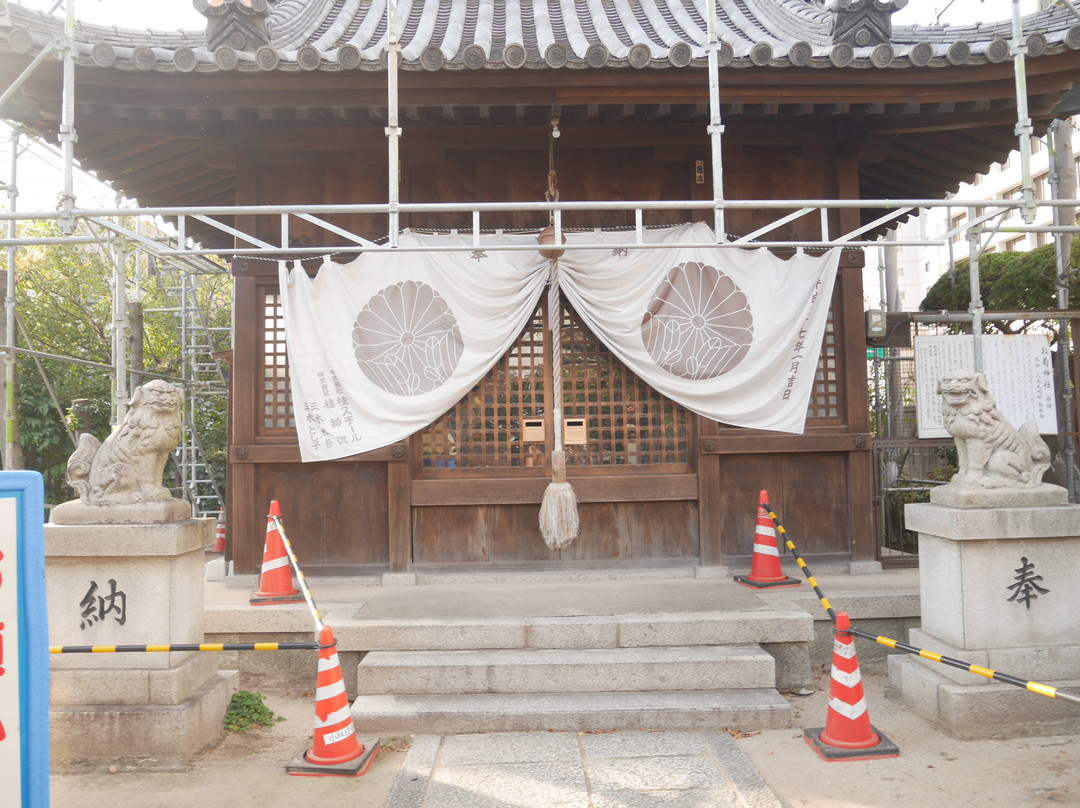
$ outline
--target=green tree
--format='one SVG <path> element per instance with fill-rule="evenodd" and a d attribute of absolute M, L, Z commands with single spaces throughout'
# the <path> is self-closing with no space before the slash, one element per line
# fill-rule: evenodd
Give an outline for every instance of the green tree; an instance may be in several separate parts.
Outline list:
<path fill-rule="evenodd" d="M 42 352 L 107 364 L 112 363 L 112 256 L 105 245 L 61 245 L 21 247 L 16 256 L 16 308 L 22 331 L 18 344 Z M 89 399 L 89 430 L 101 440 L 110 432 L 111 382 L 109 371 L 55 360 L 19 356 L 17 408 L 25 467 L 42 472 L 46 482 L 46 502 L 59 503 L 74 496 L 64 481 L 67 459 L 74 448 L 65 423 L 71 419 L 67 411 L 74 399 Z M 178 327 L 158 273 L 142 278 L 143 306 L 149 310 L 144 319 L 144 378 L 180 379 L 183 371 Z M 203 397 L 192 413 L 200 441 L 223 487 L 226 449 L 226 397 Z M 227 347 L 227 329 L 231 316 L 231 277 L 224 273 L 199 279 L 196 296 L 212 327 L 222 327 L 220 349 Z M 22 223 L 19 235 L 53 237 L 61 235 L 53 222 Z M 42 378 L 45 374 L 63 413 L 59 412 Z M 127 271 L 129 278 L 134 274 L 134 263 Z"/>
<path fill-rule="evenodd" d="M 1050 310 L 1057 308 L 1055 245 L 1049 244 L 1027 252 L 1005 252 L 984 254 L 979 261 L 980 291 L 986 310 L 993 311 Z M 970 272 L 968 259 L 957 262 L 954 279 L 947 273 L 943 274 L 928 291 L 920 306 L 921 311 L 967 311 L 970 304 Z M 1075 268 L 1080 262 L 1080 238 L 1076 238 L 1071 245 L 1070 267 L 1066 274 L 1066 281 L 1071 295 L 1080 290 Z M 1014 333 L 1025 328 L 1006 321 L 987 321 L 988 328 L 1005 333 Z"/>

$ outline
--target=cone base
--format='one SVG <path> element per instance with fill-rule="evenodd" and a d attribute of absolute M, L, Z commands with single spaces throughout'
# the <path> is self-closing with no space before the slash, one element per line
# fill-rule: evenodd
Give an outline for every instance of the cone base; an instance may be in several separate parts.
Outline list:
<path fill-rule="evenodd" d="M 734 576 L 734 580 L 738 583 L 751 588 L 792 588 L 801 586 L 801 582 L 798 578 L 786 577 L 780 580 L 772 581 L 757 581 L 752 579 L 751 575 L 744 575 Z"/>
<path fill-rule="evenodd" d="M 363 748 L 362 754 L 352 760 L 330 765 L 316 764 L 309 762 L 306 757 L 306 752 L 298 756 L 285 765 L 285 769 L 288 774 L 294 776 L 324 776 L 357 777 L 364 775 L 378 753 L 382 742 L 380 738 L 366 738 L 359 741 Z"/>
<path fill-rule="evenodd" d="M 826 728 L 804 729 L 804 739 L 817 753 L 825 761 L 842 760 L 861 760 L 898 757 L 900 753 L 898 747 L 874 727 L 870 728 L 878 736 L 879 741 L 876 745 L 860 749 L 835 747 L 828 744 L 821 740 L 820 735 Z"/>
<path fill-rule="evenodd" d="M 285 593 L 274 595 L 262 595 L 257 591 L 253 591 L 250 596 L 249 601 L 249 605 L 266 605 L 302 602 L 305 600 L 301 592 L 294 590 L 294 593 Z"/>

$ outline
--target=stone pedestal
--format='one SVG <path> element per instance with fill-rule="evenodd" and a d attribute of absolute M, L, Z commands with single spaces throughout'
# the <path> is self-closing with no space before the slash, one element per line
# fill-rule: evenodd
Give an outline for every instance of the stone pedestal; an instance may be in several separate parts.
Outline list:
<path fill-rule="evenodd" d="M 50 645 L 159 645 L 202 642 L 204 602 L 204 547 L 212 540 L 214 521 L 206 519 L 150 525 L 45 525 L 46 585 Z M 51 741 L 53 765 L 66 766 L 114 764 L 156 768 L 177 768 L 223 735 L 223 715 L 239 679 L 236 671 L 218 672 L 216 655 L 208 652 L 145 652 L 51 655 Z"/>
<path fill-rule="evenodd" d="M 919 534 L 921 629 L 911 631 L 911 645 L 1026 680 L 1064 688 L 1080 688 L 1080 506 L 962 508 L 933 504 L 906 505 L 905 524 Z M 1046 735 L 1080 731 L 1080 706 L 1042 696 L 956 668 L 914 656 L 893 655 L 889 660 L 892 691 L 917 712 L 958 737 Z"/>

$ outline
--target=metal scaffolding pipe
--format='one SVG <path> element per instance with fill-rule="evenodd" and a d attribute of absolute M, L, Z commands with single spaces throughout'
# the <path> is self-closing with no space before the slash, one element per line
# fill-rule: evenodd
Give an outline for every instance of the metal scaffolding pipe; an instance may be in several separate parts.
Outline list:
<path fill-rule="evenodd" d="M 51 53 L 53 48 L 58 48 L 63 46 L 61 40 L 52 40 L 37 54 L 31 62 L 8 88 L 0 96 L 0 107 L 2 107 L 18 90 L 34 71 Z"/>
<path fill-rule="evenodd" d="M 981 294 L 979 271 L 979 259 L 982 251 L 981 244 L 981 224 L 976 223 L 968 229 L 969 257 L 970 312 L 972 316 L 972 324 L 974 367 L 975 373 L 982 373 L 983 369 L 981 335 L 982 337 L 982 318 L 984 310 Z M 969 220 L 976 220 L 976 210 L 972 208 L 967 211 Z"/>
<path fill-rule="evenodd" d="M 711 145 L 711 163 L 713 184 L 714 232 L 717 242 L 726 241 L 724 211 L 723 167 L 721 141 L 724 126 L 722 122 L 719 92 L 719 42 L 717 32 L 716 0 L 709 0 L 707 21 L 709 90 L 710 108 L 710 124 L 707 128 Z"/>
<path fill-rule="evenodd" d="M 390 247 L 397 247 L 400 228 L 400 216 L 398 208 L 400 201 L 400 170 L 399 143 L 402 131 L 399 125 L 398 70 L 400 51 L 397 28 L 397 0 L 390 0 L 387 4 L 388 30 L 387 39 L 388 124 L 385 130 L 388 140 L 388 234 Z"/>
<path fill-rule="evenodd" d="M 128 250 L 126 240 L 122 235 L 114 241 L 114 256 L 112 290 L 112 357 L 114 369 L 113 374 L 113 408 L 114 424 L 119 425 L 124 420 L 130 395 L 128 385 L 128 321 L 126 287 L 126 267 Z"/>
<path fill-rule="evenodd" d="M 16 466 L 15 454 L 17 359 L 14 353 L 16 342 L 16 306 L 15 299 L 16 287 L 15 280 L 17 247 L 13 245 L 7 247 L 7 264 L 5 314 L 5 346 L 8 350 L 5 356 L 4 448 L 3 455 L 3 469 L 12 471 Z M 10 167 L 10 176 L 7 189 L 10 211 L 15 212 L 18 193 L 17 185 L 18 175 L 17 167 L 20 135 L 13 131 L 11 136 Z M 8 235 L 13 241 L 16 234 L 16 223 L 13 218 L 8 224 Z"/>
<path fill-rule="evenodd" d="M 1077 502 L 1077 478 L 1075 462 L 1074 420 L 1073 416 L 1074 388 L 1070 370 L 1070 359 L 1072 351 L 1071 324 L 1063 317 L 1059 322 L 1058 381 L 1063 403 L 1062 423 L 1064 436 L 1065 478 L 1070 502 Z M 1047 139 L 1049 155 L 1048 163 L 1051 197 L 1059 198 L 1064 177 L 1069 178 L 1071 187 L 1076 188 L 1075 166 L 1071 146 L 1073 127 L 1068 120 L 1056 120 L 1051 124 Z M 1058 309 L 1064 311 L 1068 309 L 1069 303 L 1068 277 L 1072 237 L 1064 234 L 1058 234 L 1055 238 L 1056 281 Z M 1075 220 L 1075 211 L 1056 207 L 1052 209 L 1054 225 L 1060 225 L 1066 216 L 1071 221 Z"/>
<path fill-rule="evenodd" d="M 1026 310 L 1022 311 L 983 311 L 982 316 L 982 321 L 1010 321 L 1023 320 L 1030 321 L 1060 319 L 1080 319 L 1080 310 Z M 973 321 L 973 315 L 969 312 L 912 312 L 908 314 L 914 321 L 924 323 L 968 323 Z"/>
<path fill-rule="evenodd" d="M 1034 188 L 1031 173 L 1031 138 L 1033 131 L 1032 123 L 1029 115 L 1026 82 L 1025 58 L 1027 47 L 1023 37 L 1019 0 L 1012 0 L 1012 13 L 1014 69 L 1018 118 L 1015 133 L 1019 140 L 1019 148 L 1021 159 L 1023 205 L 1021 211 L 1024 221 L 1029 224 L 1034 220 L 1036 211 Z"/>
<path fill-rule="evenodd" d="M 75 116 L 75 23 L 74 0 L 67 0 L 63 47 L 63 74 L 61 122 L 59 136 L 62 146 L 64 168 L 63 191 L 58 221 L 62 234 L 72 235 L 76 228 L 74 185 L 74 145 L 77 139 L 74 122 Z"/>

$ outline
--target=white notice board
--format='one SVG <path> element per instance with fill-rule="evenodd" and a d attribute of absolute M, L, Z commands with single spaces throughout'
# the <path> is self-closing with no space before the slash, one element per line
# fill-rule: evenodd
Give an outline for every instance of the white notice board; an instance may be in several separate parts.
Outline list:
<path fill-rule="evenodd" d="M 1048 338 L 1044 335 L 1012 335 L 996 334 L 981 336 L 983 367 L 989 390 L 1003 416 L 1016 428 L 1033 419 L 1043 434 L 1057 433 L 1057 419 L 1052 357 Z M 940 397 L 936 390 L 941 378 L 957 370 L 974 370 L 973 336 L 968 335 L 952 336 L 916 336 L 914 342 L 916 385 L 917 435 L 921 438 L 948 438 L 949 434 L 943 425 Z"/>

